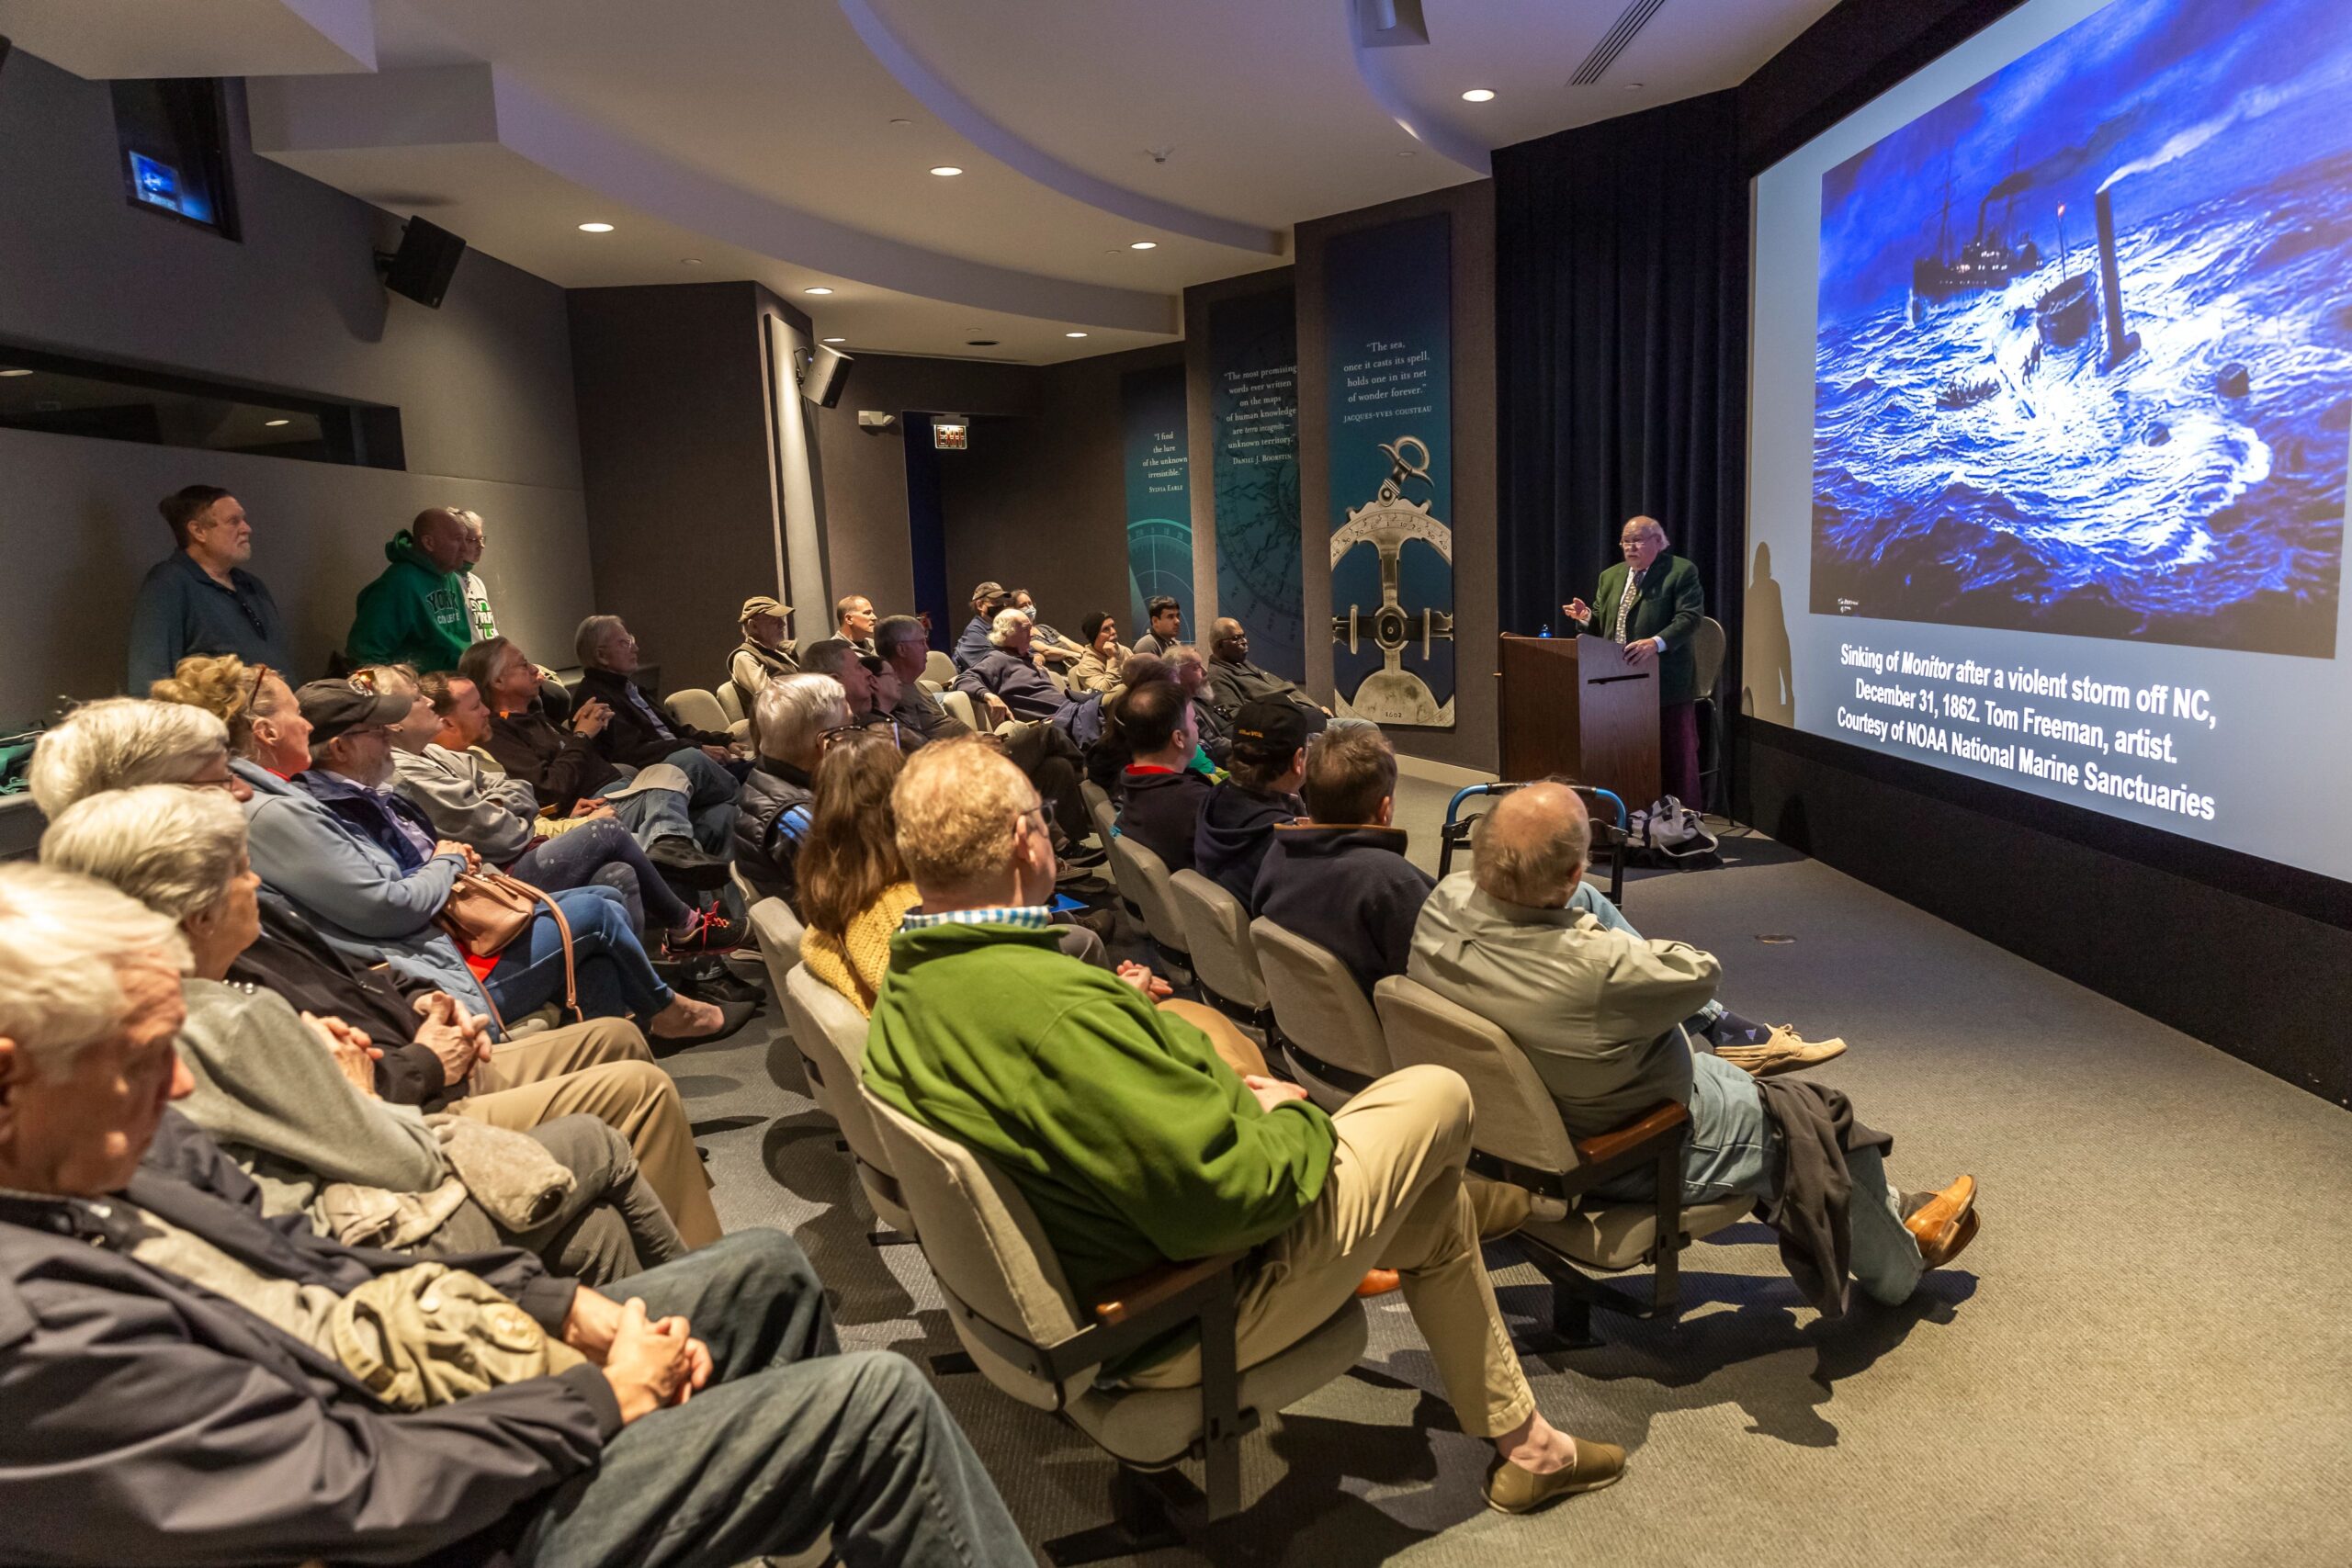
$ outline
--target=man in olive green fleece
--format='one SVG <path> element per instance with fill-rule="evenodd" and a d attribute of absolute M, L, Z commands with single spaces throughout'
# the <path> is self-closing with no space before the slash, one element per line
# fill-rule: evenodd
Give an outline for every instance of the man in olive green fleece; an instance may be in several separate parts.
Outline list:
<path fill-rule="evenodd" d="M 864 1071 L 866 1087 L 896 1109 L 993 1160 L 1027 1197 L 1080 1300 L 1151 1265 L 1247 1249 L 1255 1254 L 1238 1300 L 1238 1359 L 1246 1370 L 1306 1337 L 1345 1306 L 1368 1269 L 1394 1268 L 1464 1431 L 1491 1438 L 1499 1456 L 1487 1490 L 1494 1506 L 1516 1512 L 1617 1479 L 1623 1450 L 1558 1432 L 1539 1413 L 1494 1302 L 1461 1173 L 1470 1146 L 1471 1100 L 1464 1080 L 1445 1068 L 1414 1066 L 1374 1082 L 1334 1116 L 1309 1104 L 1294 1084 L 1236 1074 L 1201 1032 L 1113 975 L 1061 954 L 1046 916 L 1057 873 L 1043 802 L 1002 752 L 978 737 L 933 743 L 910 758 L 893 793 L 898 848 L 923 899 L 897 934 L 871 1024 Z M 1130 1386 L 1183 1387 L 1199 1382 L 1198 1348 L 1123 1371 Z"/>
<path fill-rule="evenodd" d="M 384 547 L 388 568 L 360 592 L 345 649 L 357 665 L 406 663 L 423 673 L 453 671 L 473 639 L 460 567 L 468 538 L 464 521 L 447 508 L 427 509 Z"/>

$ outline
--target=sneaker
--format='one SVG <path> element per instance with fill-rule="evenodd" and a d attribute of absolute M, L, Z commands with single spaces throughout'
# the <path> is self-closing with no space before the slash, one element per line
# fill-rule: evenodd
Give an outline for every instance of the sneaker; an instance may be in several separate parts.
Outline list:
<path fill-rule="evenodd" d="M 1091 931 L 1107 942 L 1116 931 L 1117 919 L 1115 912 L 1108 909 L 1075 910 L 1069 915 L 1069 922 Z"/>
<path fill-rule="evenodd" d="M 644 852 L 666 880 L 692 889 L 709 890 L 724 886 L 729 879 L 728 863 L 703 851 L 692 839 L 683 835 L 670 835 L 656 840 Z"/>
<path fill-rule="evenodd" d="M 678 959 L 698 954 L 727 952 L 742 944 L 749 938 L 744 922 L 730 919 L 718 909 L 696 909 L 693 924 L 685 933 L 665 933 L 662 944 L 664 958 Z"/>
<path fill-rule="evenodd" d="M 1806 1069 L 1843 1055 L 1848 1046 L 1841 1037 L 1809 1043 L 1790 1026 L 1773 1026 L 1765 1042 L 1752 1044 L 1718 1043 L 1713 1055 L 1758 1077 Z"/>
<path fill-rule="evenodd" d="M 1594 1439 L 1577 1438 L 1574 1462 L 1559 1471 L 1539 1474 L 1500 1460 L 1487 1480 L 1487 1495 L 1489 1506 L 1499 1512 L 1513 1514 L 1530 1513 L 1568 1495 L 1602 1489 L 1623 1477 L 1626 1457 L 1623 1448 Z"/>
<path fill-rule="evenodd" d="M 1107 851 L 1098 845 L 1089 844 L 1062 852 L 1057 852 L 1057 859 L 1063 865 L 1083 868 L 1099 866 L 1108 862 Z"/>

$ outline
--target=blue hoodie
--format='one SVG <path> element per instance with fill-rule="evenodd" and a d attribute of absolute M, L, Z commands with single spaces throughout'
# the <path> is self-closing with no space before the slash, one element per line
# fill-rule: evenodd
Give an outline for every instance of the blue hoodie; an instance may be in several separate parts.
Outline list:
<path fill-rule="evenodd" d="M 1250 904 L 1256 880 L 1277 825 L 1305 817 L 1305 807 L 1297 795 L 1260 793 L 1230 781 L 1217 787 L 1201 809 L 1193 840 L 1194 869 L 1218 883 L 1254 915 Z"/>
<path fill-rule="evenodd" d="M 1368 997 L 1379 978 L 1406 973 L 1415 925 L 1435 881 L 1405 857 L 1408 838 L 1403 829 L 1370 825 L 1328 825 L 1304 822 L 1275 827 L 1254 886 L 1250 908 L 1297 936 L 1319 944 L 1344 962 Z"/>

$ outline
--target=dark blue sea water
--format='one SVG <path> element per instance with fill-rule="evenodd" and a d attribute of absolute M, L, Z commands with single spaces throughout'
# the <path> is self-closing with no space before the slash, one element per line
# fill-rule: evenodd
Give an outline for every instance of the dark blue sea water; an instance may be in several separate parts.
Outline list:
<path fill-rule="evenodd" d="M 2324 158 L 2230 195 L 2145 212 L 2162 181 L 2122 179 L 2113 189 L 2124 310 L 2141 349 L 2110 369 L 2097 298 L 2091 332 L 2068 349 L 2041 345 L 2032 303 L 2064 274 L 2098 270 L 2091 202 L 2086 189 L 2064 217 L 2067 259 L 2062 265 L 2054 224 L 2036 225 L 2042 265 L 1996 288 L 1925 305 L 1917 322 L 1904 295 L 1857 319 L 1822 321 L 1817 346 L 1813 610 L 2331 657 L 2334 651 L 2352 423 L 2352 153 Z M 1985 396 L 1963 408 L 1939 407 L 1939 389 L 1954 381 Z M 2234 396 L 2224 368 L 2244 366 L 2246 389 Z"/>

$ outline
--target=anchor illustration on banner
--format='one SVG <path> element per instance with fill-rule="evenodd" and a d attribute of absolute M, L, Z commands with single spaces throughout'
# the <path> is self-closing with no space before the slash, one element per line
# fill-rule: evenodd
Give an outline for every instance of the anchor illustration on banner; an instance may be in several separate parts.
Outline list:
<path fill-rule="evenodd" d="M 1382 651 L 1383 668 L 1366 676 L 1354 694 L 1337 693 L 1340 713 L 1381 723 L 1446 728 L 1453 724 L 1453 700 L 1440 704 L 1421 676 L 1401 668 L 1405 649 L 1418 641 L 1423 660 L 1429 659 L 1434 640 L 1454 640 L 1453 614 L 1432 608 L 1408 613 L 1399 602 L 1400 553 L 1407 540 L 1419 540 L 1431 547 L 1451 565 L 1451 526 L 1430 515 L 1428 502 L 1409 502 L 1402 495 L 1407 479 L 1429 480 L 1430 449 L 1418 436 L 1402 435 L 1379 446 L 1391 461 L 1391 475 L 1380 484 L 1376 500 L 1348 513 L 1346 523 L 1331 536 L 1331 563 L 1334 570 L 1355 546 L 1370 542 L 1378 553 L 1383 602 L 1369 615 L 1368 637 Z M 1363 608 L 1351 604 L 1344 615 L 1334 614 L 1331 636 L 1354 654 L 1367 633 Z"/>

